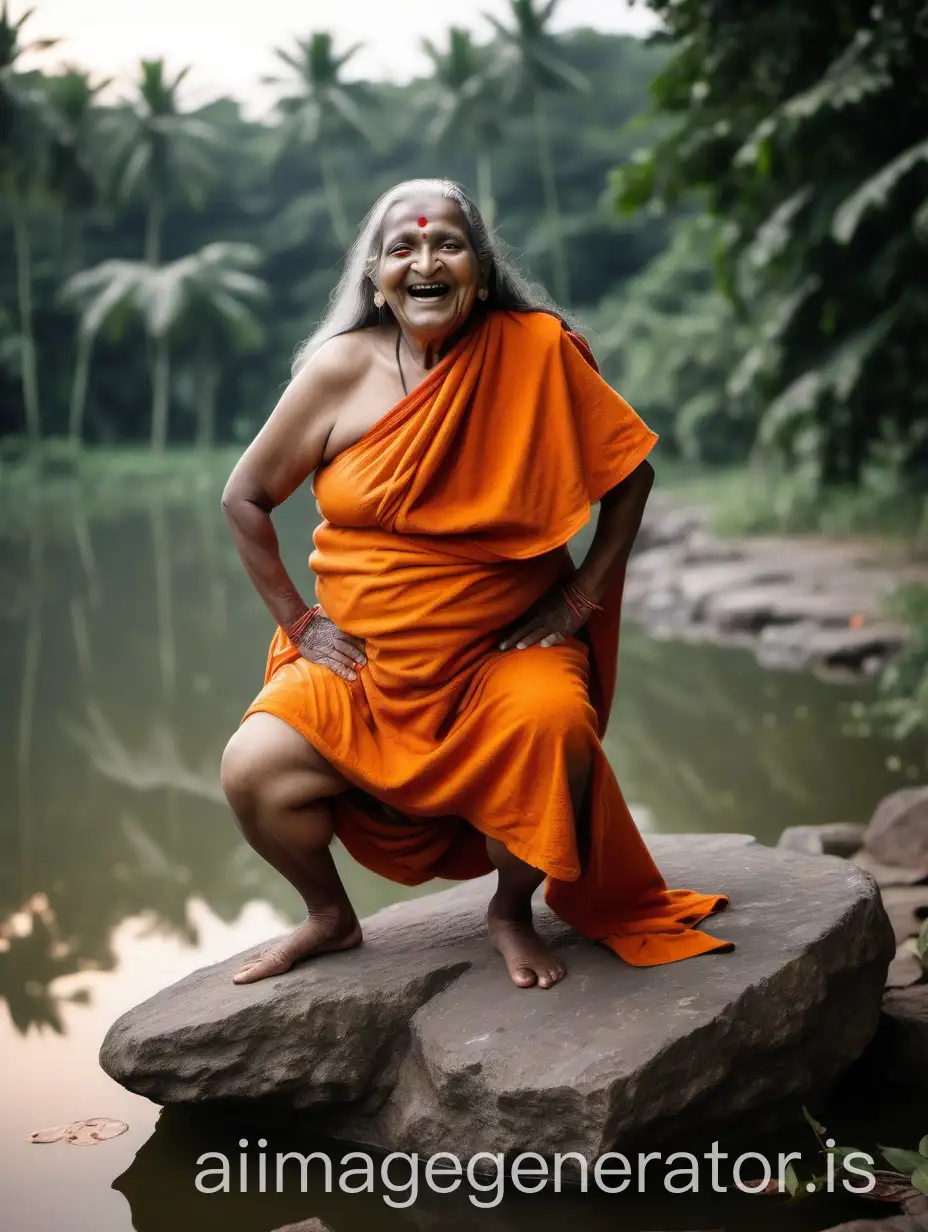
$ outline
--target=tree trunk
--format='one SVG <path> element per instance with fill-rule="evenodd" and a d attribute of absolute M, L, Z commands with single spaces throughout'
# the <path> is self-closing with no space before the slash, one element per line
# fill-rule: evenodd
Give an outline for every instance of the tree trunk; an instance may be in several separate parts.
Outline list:
<path fill-rule="evenodd" d="M 352 240 L 351 231 L 346 219 L 339 185 L 330 150 L 324 139 L 319 146 L 319 157 L 324 193 L 334 232 L 339 243 L 345 249 L 350 247 Z"/>
<path fill-rule="evenodd" d="M 21 346 L 21 376 L 26 433 L 30 447 L 34 448 L 39 444 L 41 436 L 41 418 L 33 321 L 31 248 L 27 215 L 24 201 L 14 184 L 10 197 L 13 227 L 17 278 L 17 293 L 20 324 Z"/>
<path fill-rule="evenodd" d="M 163 453 L 167 442 L 169 410 L 170 382 L 170 358 L 168 340 L 163 336 L 155 339 L 155 346 L 152 379 L 152 406 L 151 447 L 154 452 Z"/>
<path fill-rule="evenodd" d="M 542 90 L 536 90 L 534 100 L 534 114 L 539 164 L 543 183 L 545 202 L 552 238 L 552 252 L 554 293 L 557 300 L 566 306 L 570 299 L 569 273 L 561 228 L 560 212 L 555 171 L 551 154 L 547 115 Z"/>
<path fill-rule="evenodd" d="M 75 367 L 73 376 L 69 412 L 69 437 L 73 443 L 78 444 L 82 441 L 84 419 L 89 381 L 89 377 L 94 340 L 93 335 L 79 328 Z"/>
<path fill-rule="evenodd" d="M 199 448 L 211 449 L 215 443 L 215 408 L 219 379 L 218 368 L 211 358 L 207 357 L 201 361 L 198 383 L 197 412 L 197 432 L 196 443 Z"/>
<path fill-rule="evenodd" d="M 161 235 L 164 216 L 164 208 L 163 203 L 158 197 L 152 201 L 147 215 L 144 254 L 144 261 L 152 267 L 159 266 L 161 257 Z"/>
<path fill-rule="evenodd" d="M 478 145 L 478 149 L 476 161 L 476 180 L 478 205 L 488 230 L 492 230 L 494 221 L 495 209 L 492 184 L 492 157 L 488 146 Z"/>

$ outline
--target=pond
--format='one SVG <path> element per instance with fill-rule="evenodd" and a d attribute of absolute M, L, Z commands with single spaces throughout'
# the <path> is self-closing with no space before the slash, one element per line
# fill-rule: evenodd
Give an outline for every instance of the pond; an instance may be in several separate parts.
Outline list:
<path fill-rule="evenodd" d="M 194 1187 L 197 1155 L 265 1131 L 167 1113 L 119 1088 L 100 1071 L 95 1057 L 104 1032 L 121 1012 L 187 972 L 260 941 L 299 918 L 297 897 L 241 840 L 221 796 L 216 770 L 223 745 L 259 685 L 272 623 L 245 577 L 221 519 L 214 485 L 206 482 L 182 500 L 139 496 L 130 507 L 101 510 L 76 493 L 68 507 L 0 540 L 0 852 L 0 1047 L 4 1095 L 2 1184 L 7 1232 L 92 1227 L 98 1232 L 223 1228 L 224 1232 L 265 1232 L 314 1214 L 341 1232 L 372 1228 L 555 1229 L 574 1219 L 586 1229 L 754 1228 L 819 1228 L 837 1208 L 756 1198 L 560 1195 L 508 1198 L 496 1209 L 478 1210 L 461 1194 L 393 1211 L 377 1197 L 322 1193 L 202 1195 Z M 623 632 L 619 695 L 606 745 L 639 824 L 647 831 L 741 831 L 772 844 L 788 824 L 864 819 L 881 795 L 923 774 L 915 750 L 849 734 L 849 711 L 866 693 L 762 671 L 745 652 L 655 641 L 630 624 Z M 91 1151 L 27 1144 L 29 1131 L 96 1114 L 124 1119 L 130 1132 Z M 278 514 L 282 547 L 295 577 L 303 579 L 315 513 L 308 494 L 297 494 Z M 339 859 L 349 893 L 362 916 L 409 893 Z M 845 1102 L 843 1127 L 876 1142 L 874 1125 L 901 1126 L 899 1097 L 883 1092 L 880 1107 Z M 282 1130 L 269 1149 L 288 1149 L 293 1133 Z"/>

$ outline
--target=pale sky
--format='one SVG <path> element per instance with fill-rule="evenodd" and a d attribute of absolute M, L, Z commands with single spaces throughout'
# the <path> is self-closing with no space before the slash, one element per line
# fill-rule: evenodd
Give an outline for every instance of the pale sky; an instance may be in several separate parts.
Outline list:
<path fill-rule="evenodd" d="M 203 103 L 219 94 L 230 94 L 246 102 L 250 112 L 263 111 L 271 94 L 259 83 L 262 75 L 278 71 L 272 51 L 314 31 L 331 31 L 339 49 L 361 41 L 366 45 L 352 61 L 352 75 L 406 80 L 427 68 L 419 44 L 424 36 L 440 42 L 452 23 L 486 35 L 490 28 L 482 15 L 486 10 L 505 20 L 509 7 L 506 0 L 325 0 L 134 0 L 30 0 L 35 11 L 23 31 L 25 41 L 55 36 L 63 40 L 57 48 L 24 61 L 24 67 L 48 67 L 68 61 L 121 83 L 134 76 L 139 59 L 165 57 L 171 69 L 192 65 L 187 105 Z M 561 0 L 554 27 L 560 30 L 586 25 L 605 31 L 641 34 L 654 28 L 654 17 L 641 3 L 630 7 L 625 0 Z M 9 10 L 15 20 L 31 5 L 25 0 L 12 0 Z"/>

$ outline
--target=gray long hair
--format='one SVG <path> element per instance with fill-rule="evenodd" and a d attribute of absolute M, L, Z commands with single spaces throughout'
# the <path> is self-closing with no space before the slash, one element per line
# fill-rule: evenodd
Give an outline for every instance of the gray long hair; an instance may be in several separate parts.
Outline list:
<path fill-rule="evenodd" d="M 457 203 L 464 217 L 477 260 L 489 263 L 490 269 L 486 306 L 518 311 L 544 311 L 556 316 L 571 328 L 573 323 L 567 314 L 558 308 L 543 289 L 532 284 L 521 275 L 509 259 L 503 244 L 491 234 L 476 204 L 459 184 L 445 179 L 418 179 L 403 182 L 384 193 L 371 208 L 360 227 L 358 237 L 347 254 L 341 278 L 330 299 L 327 311 L 314 333 L 298 349 L 293 364 L 294 375 L 324 343 L 335 336 L 382 323 L 392 315 L 388 308 L 378 309 L 374 303 L 375 288 L 372 278 L 379 260 L 383 219 L 393 204 L 412 191 L 436 193 Z"/>

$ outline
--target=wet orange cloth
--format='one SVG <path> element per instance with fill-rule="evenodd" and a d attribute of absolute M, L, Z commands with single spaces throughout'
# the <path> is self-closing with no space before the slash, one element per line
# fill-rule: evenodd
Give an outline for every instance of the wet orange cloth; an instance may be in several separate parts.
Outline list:
<path fill-rule="evenodd" d="M 274 713 L 298 731 L 356 787 L 333 801 L 337 835 L 355 860 L 389 879 L 412 886 L 434 877 L 465 879 L 491 872 L 483 835 L 500 839 L 513 854 L 547 874 L 546 902 L 567 923 L 635 965 L 655 965 L 731 946 L 691 927 L 729 902 L 724 895 L 667 889 L 627 809 L 600 742 L 608 718 L 615 679 L 622 578 L 578 636 L 559 646 L 499 652 L 499 633 L 573 566 L 565 542 L 589 520 L 591 505 L 638 466 L 658 439 L 601 377 L 585 344 L 546 313 L 488 311 L 418 386 L 358 440 L 317 473 L 313 487 L 323 515 L 310 560 L 319 603 L 340 628 L 365 640 L 368 662 L 352 683 L 302 658 L 280 630 L 271 644 L 264 688 L 248 711 Z M 593 766 L 587 809 L 575 822 L 568 781 L 568 765 Z"/>

